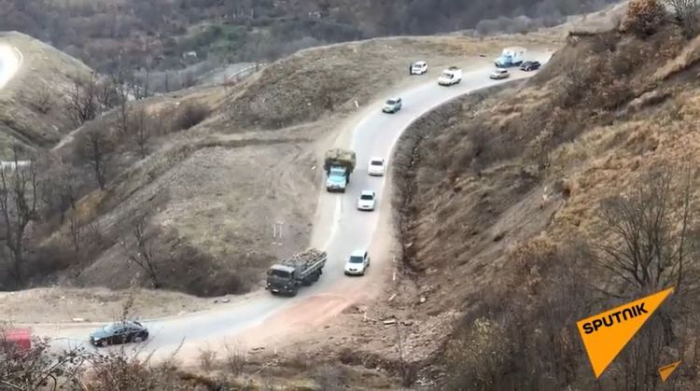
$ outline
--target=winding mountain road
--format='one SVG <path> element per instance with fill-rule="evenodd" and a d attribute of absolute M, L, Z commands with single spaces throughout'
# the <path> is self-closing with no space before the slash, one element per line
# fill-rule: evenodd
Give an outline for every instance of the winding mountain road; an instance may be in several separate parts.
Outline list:
<path fill-rule="evenodd" d="M 404 104 L 402 110 L 395 114 L 382 114 L 381 109 L 382 102 L 377 102 L 364 109 L 363 118 L 352 131 L 349 145 L 338 145 L 351 148 L 357 153 L 358 163 L 347 192 L 343 194 L 331 194 L 324 192 L 320 195 L 312 245 L 325 249 L 328 253 L 328 261 L 322 277 L 316 284 L 301 290 L 296 298 L 276 297 L 265 291 L 257 292 L 211 310 L 171 317 L 144 321 L 152 332 L 146 350 L 169 354 L 180 346 L 193 348 L 229 338 L 239 338 L 247 342 L 251 336 L 263 341 L 270 337 L 278 337 L 294 325 L 285 320 L 285 314 L 293 313 L 304 318 L 303 327 L 332 315 L 356 301 L 371 284 L 380 284 L 385 281 L 383 271 L 391 268 L 392 260 L 385 257 L 372 257 L 372 264 L 365 278 L 348 278 L 342 273 L 345 260 L 351 250 L 373 246 L 382 239 L 374 236 L 380 219 L 390 212 L 391 203 L 381 201 L 387 187 L 387 177 L 370 177 L 367 173 L 367 163 L 371 157 L 385 157 L 391 169 L 390 157 L 394 146 L 403 131 L 419 117 L 446 102 L 461 95 L 508 81 L 496 81 L 489 79 L 492 67 L 465 72 L 461 84 L 450 87 L 437 86 L 437 77 L 443 69 L 431 69 L 427 75 L 421 76 L 426 81 L 418 86 L 394 94 L 403 97 Z M 88 344 L 88 335 L 98 324 L 32 325 L 36 333 L 54 338 L 54 348 Z M 366 189 L 376 190 L 380 207 L 371 213 L 357 211 L 355 205 L 360 192 Z M 531 53 L 529 58 L 546 63 L 552 53 Z M 513 69 L 510 80 L 524 78 L 535 73 Z M 273 331 L 264 332 L 276 318 L 278 324 Z"/>
<path fill-rule="evenodd" d="M 22 53 L 16 48 L 7 44 L 0 44 L 0 89 L 4 88 L 7 83 L 13 78 L 21 67 L 23 60 Z"/>

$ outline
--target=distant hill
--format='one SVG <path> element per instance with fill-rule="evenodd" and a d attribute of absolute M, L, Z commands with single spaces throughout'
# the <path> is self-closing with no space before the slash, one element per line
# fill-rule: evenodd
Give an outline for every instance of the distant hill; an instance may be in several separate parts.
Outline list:
<path fill-rule="evenodd" d="M 3 29 L 19 31 L 40 39 L 80 59 L 101 72 L 108 72 L 120 65 L 162 70 L 187 67 L 192 61 L 200 61 L 204 58 L 215 58 L 223 62 L 244 62 L 262 60 L 274 60 L 303 48 L 325 44 L 388 35 L 422 35 L 474 28 L 483 34 L 502 32 L 523 32 L 563 22 L 563 16 L 594 11 L 616 0 L 403 0 L 383 1 L 361 0 L 242 0 L 232 1 L 210 0 L 106 0 L 84 1 L 40 0 L 4 0 L 0 21 Z M 198 53 L 196 58 L 183 59 L 183 54 L 192 51 Z"/>
<path fill-rule="evenodd" d="M 12 32 L 10 33 L 0 33 L 0 42 L 14 46 L 22 55 L 22 65 L 17 74 L 0 91 L 0 156 L 7 159 L 9 146 L 16 142 L 30 149 L 37 147 L 46 148 L 53 146 L 67 133 L 75 127 L 66 109 L 75 78 L 88 78 L 93 71 L 81 62 L 38 40 L 20 33 Z"/>

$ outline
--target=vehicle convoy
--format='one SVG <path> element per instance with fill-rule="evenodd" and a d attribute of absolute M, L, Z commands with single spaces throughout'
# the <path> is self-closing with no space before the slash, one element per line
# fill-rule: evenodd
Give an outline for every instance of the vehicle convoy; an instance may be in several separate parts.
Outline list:
<path fill-rule="evenodd" d="M 356 163 L 356 155 L 354 151 L 346 150 L 335 148 L 326 152 L 324 164 L 324 169 L 327 175 L 326 188 L 328 192 L 332 192 L 336 191 L 344 193 L 350 181 L 350 176 L 354 170 Z"/>
<path fill-rule="evenodd" d="M 266 290 L 269 290 L 273 295 L 279 293 L 294 296 L 298 293 L 299 286 L 303 285 L 308 286 L 319 280 L 327 259 L 327 252 L 311 248 L 304 251 L 282 261 L 281 263 L 272 265 L 267 272 Z"/>
<path fill-rule="evenodd" d="M 457 84 L 461 82 L 462 78 L 462 70 L 454 66 L 452 66 L 442 72 L 438 79 L 438 84 L 444 86 L 449 86 Z"/>
<path fill-rule="evenodd" d="M 114 344 L 122 344 L 132 342 L 141 342 L 146 340 L 149 335 L 147 328 L 137 321 L 120 321 L 108 325 L 94 332 L 90 336 L 90 343 L 94 346 L 106 347 L 106 346 Z"/>
<path fill-rule="evenodd" d="M 526 49 L 521 47 L 509 47 L 504 49 L 500 57 L 499 56 L 494 62 L 497 68 L 503 68 L 522 65 L 526 54 Z"/>

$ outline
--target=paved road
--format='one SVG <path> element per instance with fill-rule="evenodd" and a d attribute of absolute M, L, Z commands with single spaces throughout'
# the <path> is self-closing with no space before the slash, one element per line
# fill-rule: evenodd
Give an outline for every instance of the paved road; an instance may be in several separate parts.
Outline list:
<path fill-rule="evenodd" d="M 374 156 L 389 158 L 394 145 L 403 131 L 417 118 L 445 102 L 466 93 L 504 82 L 490 80 L 488 76 L 493 69 L 485 68 L 477 71 L 465 72 L 462 83 L 451 87 L 439 87 L 435 81 L 440 70 L 432 69 L 427 75 L 421 76 L 426 82 L 417 87 L 398 93 L 404 100 L 403 109 L 395 114 L 382 114 L 380 101 L 366 108 L 366 114 L 353 131 L 350 147 L 357 152 L 358 166 L 352 177 L 348 192 L 343 194 L 322 193 L 319 204 L 319 217 L 314 228 L 327 230 L 326 235 L 319 235 L 315 245 L 326 249 L 329 256 L 327 265 L 320 281 L 312 286 L 301 290 L 296 298 L 273 297 L 264 291 L 251 295 L 246 299 L 236 303 L 224 304 L 214 310 L 145 322 L 154 336 L 150 341 L 148 349 L 158 349 L 160 353 L 173 351 L 184 338 L 186 344 L 196 344 L 226 336 L 233 336 L 245 330 L 259 326 L 271 317 L 290 308 L 332 293 L 341 296 L 352 289 L 345 289 L 361 281 L 343 276 L 344 259 L 353 249 L 369 247 L 381 213 L 389 213 L 388 209 L 370 213 L 357 211 L 355 207 L 357 198 L 362 190 L 369 189 L 377 191 L 380 201 L 386 184 L 383 177 L 368 177 L 367 172 L 367 161 Z M 76 324 L 50 328 L 34 328 L 59 339 L 54 342 L 55 346 L 85 344 L 87 334 L 95 325 Z M 373 259 L 371 271 L 387 266 L 388 260 Z M 527 77 L 534 74 L 513 70 L 512 79 Z M 532 55 L 543 62 L 549 59 L 550 53 Z"/>
<path fill-rule="evenodd" d="M 15 47 L 5 44 L 0 44 L 0 90 L 11 80 L 22 65 L 22 55 Z"/>

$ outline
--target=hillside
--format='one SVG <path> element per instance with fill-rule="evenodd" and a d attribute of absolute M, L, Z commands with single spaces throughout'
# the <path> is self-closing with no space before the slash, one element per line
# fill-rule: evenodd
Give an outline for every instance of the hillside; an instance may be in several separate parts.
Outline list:
<path fill-rule="evenodd" d="M 445 374 L 444 389 L 510 389 L 521 387 L 543 390 L 582 389 L 593 387 L 589 364 L 574 326 L 577 320 L 664 287 L 681 284 L 675 298 L 618 359 L 597 384 L 600 389 L 623 389 L 631 382 L 654 388 L 658 378 L 645 375 L 675 357 L 690 357 L 699 326 L 695 317 L 685 317 L 697 310 L 696 283 L 700 268 L 695 251 L 698 197 L 697 180 L 698 141 L 694 126 L 698 119 L 698 38 L 686 41 L 680 28 L 667 22 L 648 30 L 635 30 L 635 19 L 627 16 L 619 30 L 570 35 L 567 44 L 533 80 L 511 89 L 470 96 L 448 105 L 419 121 L 405 136 L 395 164 L 395 172 L 409 172 L 395 179 L 400 193 L 396 201 L 404 253 L 404 274 L 413 282 L 399 289 L 387 312 L 413 320 L 404 344 L 406 351 L 445 351 L 435 355 L 432 370 Z M 690 360 L 674 381 L 676 389 L 697 389 L 697 361 Z M 441 335 L 451 336 L 442 343 L 430 341 Z"/>
<path fill-rule="evenodd" d="M 455 64 L 470 68 L 487 62 L 502 46 L 520 43 L 543 49 L 557 44 L 558 38 L 544 33 L 525 36 L 507 36 L 481 40 L 459 37 L 428 37 L 379 39 L 306 50 L 272 64 L 238 85 L 197 88 L 127 103 L 129 121 L 124 122 L 121 105 L 83 125 L 49 153 L 48 162 L 58 162 L 45 171 L 47 204 L 43 205 L 44 218 L 32 232 L 28 246 L 33 256 L 26 262 L 24 287 L 51 285 L 125 289 L 139 272 L 141 285 L 206 297 L 247 292 L 259 288 L 266 269 L 273 260 L 304 248 L 309 243 L 321 172 L 317 169 L 323 152 L 340 133 L 358 121 L 356 100 L 360 109 L 389 93 L 389 89 L 421 82 L 396 71 L 417 58 L 424 58 L 437 69 Z M 143 226 L 158 277 L 151 280 L 131 258 L 137 225 Z M 282 246 L 275 244 L 271 234 L 273 225 L 282 222 L 284 239 Z M 95 145 L 99 145 L 102 186 L 96 174 Z M 35 315 L 25 312 L 28 320 Z M 352 66 L 362 62 L 362 69 Z"/>
<path fill-rule="evenodd" d="M 474 29 L 483 34 L 528 32 L 565 22 L 565 16 L 593 11 L 613 2 L 608 0 L 569 1 L 565 0 L 492 1 L 422 0 L 397 0 L 392 2 L 332 0 L 259 1 L 177 0 L 140 1 L 134 0 L 67 1 L 63 0 L 8 0 L 3 3 L 4 9 L 0 22 L 4 29 L 20 31 L 47 42 L 77 58 L 103 73 L 110 73 L 121 67 L 164 71 L 184 68 L 196 62 L 212 67 L 231 62 L 274 60 L 304 48 L 326 44 L 381 36 L 431 34 Z M 183 57 L 190 51 L 197 51 L 197 59 Z"/>
<path fill-rule="evenodd" d="M 5 159 L 10 157 L 9 146 L 15 142 L 31 149 L 38 148 L 48 148 L 54 145 L 64 136 L 74 128 L 74 124 L 66 108 L 70 101 L 70 95 L 76 80 L 89 77 L 91 70 L 81 62 L 37 40 L 25 35 L 13 32 L 0 34 L 0 41 L 20 49 L 23 63 L 18 73 L 0 92 L 0 156 Z"/>
<path fill-rule="evenodd" d="M 147 367 L 123 350 L 94 361 L 96 375 L 83 378 L 97 389 L 268 389 L 280 385 L 305 389 L 395 389 L 406 387 L 446 390 L 695 390 L 700 388 L 698 292 L 700 278 L 699 159 L 700 140 L 696 130 L 700 111 L 700 32 L 670 17 L 654 0 L 635 0 L 630 8 L 596 15 L 591 25 L 559 28 L 534 34 L 475 39 L 462 36 L 377 39 L 305 50 L 273 63 L 237 85 L 196 88 L 134 101 L 87 121 L 41 158 L 41 207 L 27 233 L 27 258 L 22 268 L 0 274 L 0 289 L 18 289 L 1 297 L 0 310 L 14 320 L 67 322 L 72 316 L 101 321 L 107 316 L 152 317 L 207 309 L 227 295 L 257 290 L 269 262 L 307 246 L 318 198 L 321 154 L 360 120 L 359 110 L 395 91 L 426 82 L 397 71 L 418 57 L 429 61 L 433 70 L 456 64 L 467 70 L 487 66 L 503 45 L 522 44 L 532 50 L 561 47 L 535 77 L 457 98 L 417 120 L 404 134 L 391 161 L 393 216 L 383 213 L 377 236 L 397 238 L 401 249 L 382 272 L 364 277 L 380 295 L 378 300 L 359 285 L 339 296 L 327 291 L 293 303 L 285 310 L 319 314 L 319 320 L 294 322 L 278 313 L 265 326 L 282 330 L 264 346 L 247 349 L 204 339 L 185 350 L 189 367 L 179 367 L 173 358 Z M 599 380 L 595 380 L 575 325 L 577 320 L 671 286 L 677 289 Z M 657 374 L 660 365 L 683 360 L 674 376 L 662 385 Z M 282 222 L 284 238 L 279 245 L 271 238 L 272 225 Z M 137 284 L 135 308 L 124 288 Z M 334 311 L 350 300 L 357 300 L 336 317 Z M 18 375 L 12 381 L 43 382 Z M 268 330 L 252 329 L 260 341 Z M 15 376 L 32 370 L 12 368 Z"/>

